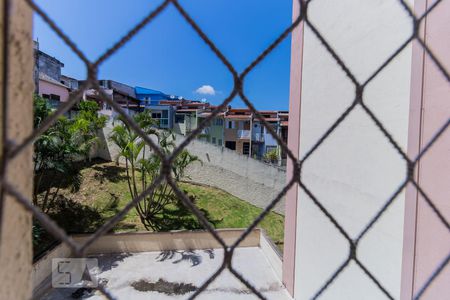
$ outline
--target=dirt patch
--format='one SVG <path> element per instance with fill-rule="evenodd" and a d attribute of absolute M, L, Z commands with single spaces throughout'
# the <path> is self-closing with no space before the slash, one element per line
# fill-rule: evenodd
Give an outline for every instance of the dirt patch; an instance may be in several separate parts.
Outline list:
<path fill-rule="evenodd" d="M 149 282 L 145 280 L 136 281 L 131 284 L 132 287 L 137 290 L 143 292 L 147 292 L 152 291 L 162 293 L 169 295 L 183 295 L 195 291 L 199 288 L 191 284 L 170 282 L 160 279 L 156 282 Z"/>

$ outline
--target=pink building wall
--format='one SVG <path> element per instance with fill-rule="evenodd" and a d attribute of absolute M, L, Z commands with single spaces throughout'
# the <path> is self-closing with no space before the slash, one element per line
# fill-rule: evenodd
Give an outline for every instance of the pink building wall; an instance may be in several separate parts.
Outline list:
<path fill-rule="evenodd" d="M 291 117 L 289 119 L 288 146 L 294 155 L 298 155 L 300 143 L 300 112 L 301 106 L 300 102 L 301 94 L 301 80 L 302 72 L 301 72 L 303 48 L 303 22 L 292 32 L 291 55 L 290 92 L 290 105 L 289 109 Z M 296 183 L 288 192 L 286 196 L 285 213 L 286 222 L 285 223 L 285 230 L 283 262 L 283 281 L 290 294 L 294 295 L 295 273 L 295 257 L 297 208 L 298 190 L 298 186 Z M 293 172 L 293 165 L 288 156 L 287 171 L 287 183 L 291 180 Z M 300 7 L 298 1 L 293 0 L 293 20 L 297 19 L 299 15 L 299 11 Z"/>
<path fill-rule="evenodd" d="M 422 287 L 434 271 L 450 252 L 450 234 L 447 226 L 450 219 L 450 131 L 446 130 L 420 161 L 415 172 L 416 180 L 445 218 L 446 225 L 441 222 L 421 195 L 413 186 L 409 186 L 407 192 L 407 201 L 405 207 L 405 225 L 402 285 L 402 299 L 411 299 Z M 416 41 L 413 46 L 413 61 L 411 109 L 408 148 L 408 156 L 415 157 L 423 149 L 438 130 L 449 120 L 450 112 L 450 84 L 436 65 Z M 446 70 L 450 70 L 450 5 L 449 1 L 443 1 L 427 18 L 421 31 L 425 41 Z M 423 299 L 443 299 L 444 295 L 450 296 L 450 267 L 448 264 L 425 293 Z M 414 3 L 416 15 L 420 15 L 431 6 L 430 1 L 419 0 Z"/>
<path fill-rule="evenodd" d="M 43 80 L 39 79 L 39 94 L 41 95 L 46 94 L 50 95 L 51 94 L 59 95 L 60 97 L 60 101 L 63 102 L 67 102 L 69 97 L 69 93 L 67 88 L 61 85 L 59 85 Z"/>

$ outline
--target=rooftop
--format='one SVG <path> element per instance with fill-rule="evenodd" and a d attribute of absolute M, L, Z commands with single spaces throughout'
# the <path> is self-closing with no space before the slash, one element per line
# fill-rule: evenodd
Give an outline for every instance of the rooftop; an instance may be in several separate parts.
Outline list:
<path fill-rule="evenodd" d="M 155 94 L 159 95 L 163 95 L 169 97 L 167 95 L 160 91 L 155 90 L 142 87 L 136 86 L 135 89 L 135 93 L 138 94 L 151 94 L 155 95 Z"/>
<path fill-rule="evenodd" d="M 39 80 L 42 80 L 53 84 L 56 85 L 63 87 L 68 88 L 67 86 L 56 80 L 52 78 L 46 74 L 42 72 L 39 72 Z"/>

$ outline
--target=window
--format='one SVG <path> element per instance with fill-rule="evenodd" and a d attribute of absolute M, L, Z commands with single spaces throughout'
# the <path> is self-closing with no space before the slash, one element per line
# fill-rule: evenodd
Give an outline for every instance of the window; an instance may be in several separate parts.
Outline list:
<path fill-rule="evenodd" d="M 244 142 L 243 145 L 243 153 L 244 155 L 248 155 L 250 151 L 250 146 L 249 142 Z"/>
<path fill-rule="evenodd" d="M 59 95 L 51 94 L 50 97 L 51 101 L 52 100 L 60 101 L 60 96 Z"/>
<path fill-rule="evenodd" d="M 214 125 L 217 126 L 223 126 L 224 120 L 222 119 L 215 119 L 214 121 Z"/>
<path fill-rule="evenodd" d="M 223 145 L 223 143 L 222 139 L 218 139 L 218 145 L 221 146 Z"/>
<path fill-rule="evenodd" d="M 216 144 L 216 138 L 214 137 L 212 137 L 212 144 Z"/>
<path fill-rule="evenodd" d="M 228 121 L 227 128 L 229 129 L 233 129 L 234 127 L 234 122 L 232 121 Z"/>
<path fill-rule="evenodd" d="M 161 113 L 159 112 L 155 112 L 153 113 L 152 114 L 152 118 L 155 119 L 161 119 Z"/>
<path fill-rule="evenodd" d="M 181 124 L 185 122 L 185 115 L 181 115 L 177 114 L 176 116 L 175 114 L 175 123 L 181 123 Z"/>
<path fill-rule="evenodd" d="M 169 111 L 166 110 L 162 111 L 162 118 L 168 118 L 168 112 Z"/>

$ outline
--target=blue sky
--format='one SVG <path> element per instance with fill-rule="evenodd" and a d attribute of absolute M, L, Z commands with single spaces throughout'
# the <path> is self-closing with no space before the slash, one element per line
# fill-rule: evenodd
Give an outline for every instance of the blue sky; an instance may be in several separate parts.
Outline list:
<path fill-rule="evenodd" d="M 144 29 L 122 49 L 101 65 L 99 79 L 112 79 L 134 86 L 142 86 L 181 96 L 188 99 L 200 99 L 205 98 L 213 104 L 219 104 L 232 90 L 232 77 L 228 71 L 184 20 L 171 4 L 167 9 Z M 180 0 L 182 5 L 236 68 L 240 72 L 267 47 L 291 22 L 292 0 Z M 98 58 L 107 48 L 111 46 L 151 10 L 163 1 L 152 0 L 76 0 L 38 0 L 37 2 L 91 60 Z M 289 37 L 247 76 L 245 87 L 246 93 L 258 109 L 271 109 L 284 110 L 288 109 L 289 83 L 290 37 Z M 64 62 L 63 74 L 82 79 L 86 76 L 86 71 L 82 63 L 39 17 L 35 16 L 34 37 L 39 39 L 40 49 Z M 243 107 L 241 99 L 236 99 L 232 103 L 233 107 Z M 204 87 L 199 90 L 207 94 L 197 93 L 198 89 L 204 85 L 214 87 L 214 96 L 210 87 Z"/>

